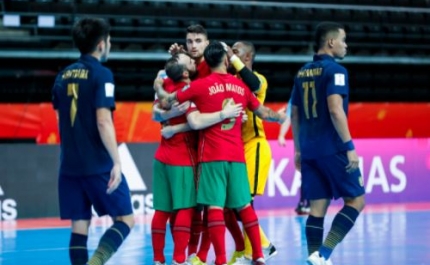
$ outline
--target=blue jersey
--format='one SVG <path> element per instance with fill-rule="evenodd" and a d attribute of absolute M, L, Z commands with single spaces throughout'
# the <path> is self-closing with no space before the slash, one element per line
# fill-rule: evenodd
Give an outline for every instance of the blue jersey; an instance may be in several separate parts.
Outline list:
<path fill-rule="evenodd" d="M 341 139 L 336 131 L 331 119 L 328 107 L 327 99 L 330 95 L 337 94 L 343 96 L 343 107 L 346 114 L 348 113 L 348 96 L 349 92 L 348 79 L 348 74 L 345 68 L 336 62 L 333 57 L 326 55 L 314 55 L 314 61 L 304 65 L 298 72 L 295 78 L 292 96 L 292 104 L 298 107 L 299 113 L 299 120 L 300 130 L 299 135 L 301 154 L 302 159 L 312 159 L 341 152 L 346 150 Z"/>
<path fill-rule="evenodd" d="M 59 116 L 59 127 L 61 142 L 60 174 L 72 176 L 85 176 L 98 174 L 109 172 L 113 166 L 113 162 L 107 150 L 104 146 L 100 137 L 97 125 L 96 110 L 99 108 L 115 109 L 114 92 L 114 82 L 112 72 L 101 64 L 96 58 L 89 55 L 82 55 L 78 61 L 72 64 L 58 74 L 52 91 L 54 109 L 58 110 Z"/>

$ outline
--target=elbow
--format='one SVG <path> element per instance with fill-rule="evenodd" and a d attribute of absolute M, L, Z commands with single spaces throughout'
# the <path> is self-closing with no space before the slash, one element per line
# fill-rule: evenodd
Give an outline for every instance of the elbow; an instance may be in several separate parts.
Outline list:
<path fill-rule="evenodd" d="M 268 120 L 269 118 L 269 113 L 266 111 L 262 111 L 264 112 L 257 113 L 257 115 L 260 119 L 264 120 Z"/>
<path fill-rule="evenodd" d="M 97 126 L 100 131 L 103 130 L 104 130 L 110 126 L 112 126 L 112 120 L 105 118 L 101 118 L 103 119 L 98 119 L 97 122 Z"/>
<path fill-rule="evenodd" d="M 193 114 L 189 115 L 187 117 L 188 124 L 192 130 L 198 130 L 202 129 L 202 125 L 201 122 L 199 122 L 198 116 Z"/>
<path fill-rule="evenodd" d="M 199 123 L 194 119 L 190 119 L 189 121 L 188 119 L 188 123 L 191 129 L 196 130 L 202 129 L 201 128 L 201 127 Z"/>
<path fill-rule="evenodd" d="M 343 110 L 335 109 L 329 109 L 329 113 L 332 120 L 337 120 L 341 118 L 343 113 L 342 114 Z"/>

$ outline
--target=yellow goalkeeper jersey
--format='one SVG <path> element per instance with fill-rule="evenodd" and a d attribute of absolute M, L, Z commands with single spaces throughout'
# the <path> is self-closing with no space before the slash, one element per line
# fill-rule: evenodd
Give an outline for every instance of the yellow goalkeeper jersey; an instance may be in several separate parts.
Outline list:
<path fill-rule="evenodd" d="M 259 118 L 252 112 L 248 109 L 246 109 L 246 114 L 248 115 L 248 119 L 242 126 L 242 137 L 244 144 L 254 138 L 259 137 L 265 138 L 266 137 L 263 125 L 263 121 Z M 254 93 L 261 104 L 264 104 L 265 99 L 268 86 L 266 78 L 262 75 L 255 71 L 254 70 L 254 74 L 256 74 L 260 81 L 260 89 Z"/>

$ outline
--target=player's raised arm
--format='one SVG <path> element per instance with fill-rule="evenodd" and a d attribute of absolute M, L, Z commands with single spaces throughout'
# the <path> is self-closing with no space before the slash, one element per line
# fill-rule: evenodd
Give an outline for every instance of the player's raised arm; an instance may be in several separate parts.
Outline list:
<path fill-rule="evenodd" d="M 249 88 L 253 92 L 257 92 L 261 87 L 262 82 L 256 74 L 252 70 L 252 66 L 255 55 L 255 49 L 252 43 L 248 42 L 240 41 L 234 44 L 232 48 L 222 42 L 227 52 L 230 62 L 233 67 L 235 71 Z"/>

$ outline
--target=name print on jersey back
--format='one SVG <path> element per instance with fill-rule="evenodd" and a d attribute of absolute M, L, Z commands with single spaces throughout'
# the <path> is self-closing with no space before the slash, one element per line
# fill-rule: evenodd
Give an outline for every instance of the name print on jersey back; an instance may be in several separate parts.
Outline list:
<path fill-rule="evenodd" d="M 218 93 L 222 93 L 226 91 L 231 92 L 232 92 L 242 95 L 240 96 L 244 96 L 245 94 L 245 88 L 242 87 L 235 84 L 227 83 L 225 85 L 221 83 L 221 84 L 216 83 L 214 86 L 211 86 L 207 89 L 209 89 L 209 94 L 210 96 L 214 95 Z"/>

